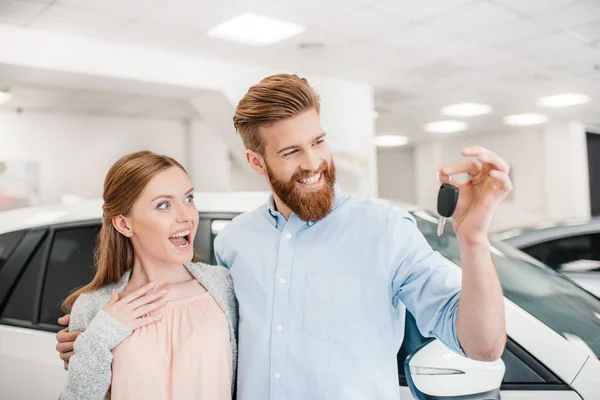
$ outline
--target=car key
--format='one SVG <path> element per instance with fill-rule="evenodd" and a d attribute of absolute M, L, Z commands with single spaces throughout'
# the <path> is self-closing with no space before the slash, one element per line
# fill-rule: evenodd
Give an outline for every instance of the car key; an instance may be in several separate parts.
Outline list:
<path fill-rule="evenodd" d="M 437 207 L 438 213 L 440 216 L 437 233 L 439 237 L 443 234 L 445 223 L 447 218 L 450 218 L 453 214 L 457 205 L 459 192 L 457 187 L 453 186 L 454 185 L 443 183 L 440 188 L 438 195 Z"/>

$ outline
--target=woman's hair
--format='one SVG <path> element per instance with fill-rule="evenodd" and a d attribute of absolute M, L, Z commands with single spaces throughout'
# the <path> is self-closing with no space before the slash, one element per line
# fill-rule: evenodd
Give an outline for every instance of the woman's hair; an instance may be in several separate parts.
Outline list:
<path fill-rule="evenodd" d="M 117 231 L 112 222 L 112 218 L 122 215 L 128 215 L 136 201 L 148 183 L 161 172 L 172 167 L 177 167 L 187 173 L 184 167 L 173 158 L 148 151 L 141 151 L 123 156 L 111 167 L 106 176 L 104 184 L 102 225 L 94 252 L 94 261 L 96 268 L 96 274 L 91 282 L 70 294 L 63 303 L 63 311 L 69 312 L 79 295 L 97 290 L 106 285 L 119 282 L 123 275 L 133 268 L 134 252 L 131 240 Z M 198 261 L 199 256 L 194 252 L 193 261 Z"/>

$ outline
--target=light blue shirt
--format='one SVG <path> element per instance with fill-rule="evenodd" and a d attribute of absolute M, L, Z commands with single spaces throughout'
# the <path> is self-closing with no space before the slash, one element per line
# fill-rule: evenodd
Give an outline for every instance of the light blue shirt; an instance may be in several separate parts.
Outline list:
<path fill-rule="evenodd" d="M 397 399 L 399 394 L 397 354 L 403 339 L 406 308 L 412 312 L 423 335 L 437 337 L 459 354 L 463 354 L 457 338 L 455 326 L 461 285 L 460 272 L 430 247 L 418 229 L 414 218 L 405 210 L 341 192 L 336 184 L 336 196 L 332 212 L 317 223 L 304 222 L 293 213 L 288 220 L 274 210 L 273 201 L 254 211 L 240 215 L 215 239 L 215 250 L 218 262 L 230 269 L 239 303 L 239 357 L 237 396 L 238 400 Z"/>

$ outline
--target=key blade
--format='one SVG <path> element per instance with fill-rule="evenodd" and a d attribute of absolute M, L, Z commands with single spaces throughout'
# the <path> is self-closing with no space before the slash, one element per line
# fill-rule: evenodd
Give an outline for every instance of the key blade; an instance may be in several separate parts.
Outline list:
<path fill-rule="evenodd" d="M 444 217 L 440 217 L 438 224 L 437 233 L 438 237 L 441 237 L 443 233 L 445 225 L 446 218 Z"/>

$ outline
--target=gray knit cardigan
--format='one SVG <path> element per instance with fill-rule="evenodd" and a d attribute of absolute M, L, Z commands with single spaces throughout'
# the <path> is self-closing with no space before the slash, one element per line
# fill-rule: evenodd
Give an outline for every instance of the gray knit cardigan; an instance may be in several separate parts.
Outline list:
<path fill-rule="evenodd" d="M 76 301 L 72 308 L 69 327 L 70 331 L 83 331 L 76 340 L 74 346 L 74 354 L 69 361 L 68 378 L 66 386 L 60 397 L 61 400 L 101 400 L 109 398 L 109 390 L 112 379 L 112 350 L 132 333 L 128 327 L 122 324 L 105 312 L 104 308 L 110 301 L 113 288 L 120 292 L 125 288 L 131 273 L 127 272 L 118 283 L 105 286 L 94 292 L 82 294 Z M 213 297 L 224 313 L 229 324 L 233 359 L 233 369 L 232 392 L 235 386 L 235 381 L 237 366 L 237 336 L 238 308 L 229 271 L 223 267 L 191 262 L 184 265 L 192 275 Z"/>

